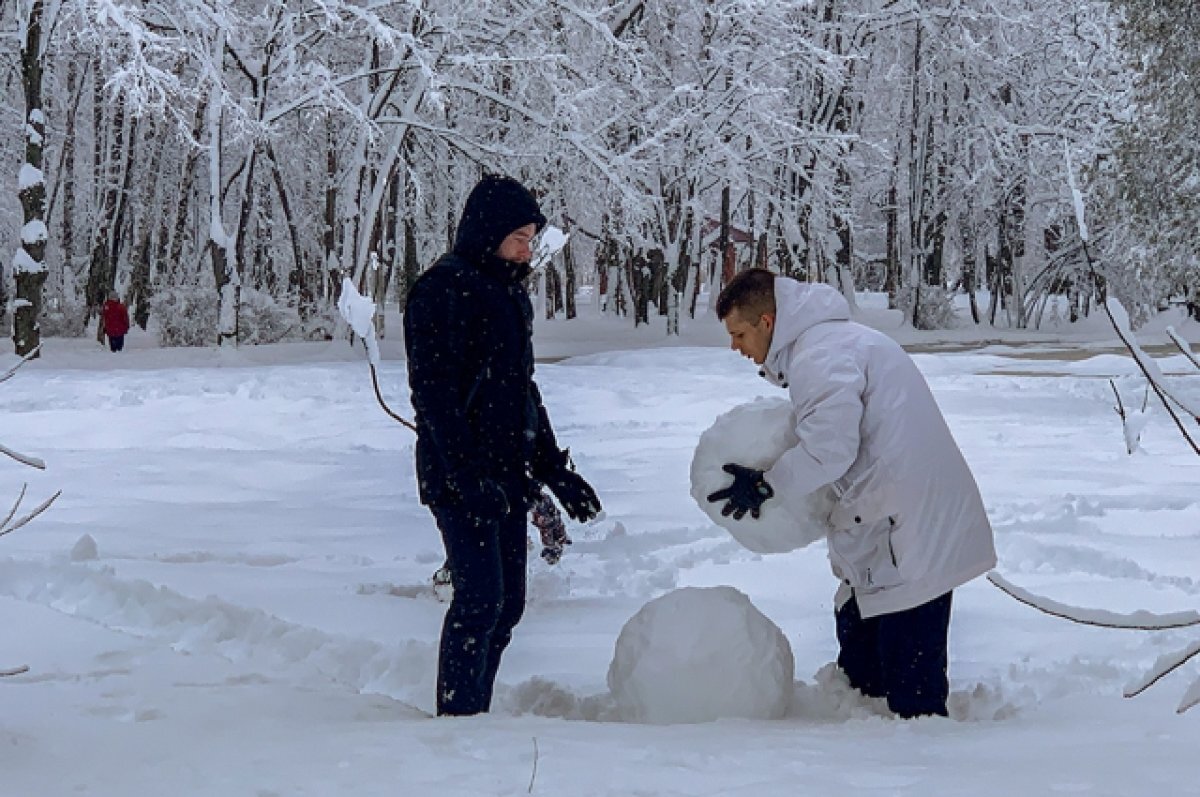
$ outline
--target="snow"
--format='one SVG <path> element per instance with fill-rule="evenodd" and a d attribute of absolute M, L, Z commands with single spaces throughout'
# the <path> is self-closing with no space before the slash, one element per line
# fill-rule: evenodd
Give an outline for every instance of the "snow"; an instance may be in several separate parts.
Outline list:
<path fill-rule="evenodd" d="M 1078 186 L 1072 161 L 1069 142 L 1064 142 L 1066 164 L 1068 180 L 1068 185 L 1071 195 L 1073 211 L 1082 242 L 1086 245 L 1089 241 L 1089 229 L 1086 222 L 1085 209 L 1085 204 L 1082 192 Z"/>
<path fill-rule="evenodd" d="M 38 219 L 26 223 L 22 228 L 21 237 L 22 242 L 27 245 L 35 245 L 45 243 L 48 238 L 48 231 L 46 225 L 42 220 Z"/>
<path fill-rule="evenodd" d="M 28 163 L 23 163 L 18 174 L 18 190 L 23 192 L 32 188 L 44 182 L 43 172 L 37 168 Z"/>
<path fill-rule="evenodd" d="M 761 398 L 734 408 L 718 417 L 710 428 L 701 435 L 691 465 L 691 494 L 702 511 L 715 523 L 725 529 L 740 543 L 750 550 L 759 553 L 782 553 L 795 550 L 824 538 L 828 530 L 826 520 L 833 507 L 832 495 L 824 489 L 806 498 L 786 504 L 777 496 L 764 502 L 757 520 L 748 514 L 738 520 L 720 513 L 726 501 L 708 502 L 707 496 L 730 485 L 733 479 L 723 468 L 727 462 L 769 471 L 781 454 L 798 443 L 791 402 L 785 398 Z M 808 512 L 801 516 L 795 515 L 791 507 L 804 507 Z"/>
<path fill-rule="evenodd" d="M 14 255 L 12 266 L 14 274 L 31 273 L 36 273 L 47 270 L 44 262 L 39 262 L 33 259 L 24 248 L 18 248 Z M 19 301 L 28 301 L 26 300 L 16 300 Z"/>
<path fill-rule="evenodd" d="M 1021 605 L 981 578 L 956 591 L 951 638 L 951 719 L 896 720 L 847 688 L 834 669 L 833 579 L 821 541 L 785 554 L 754 555 L 701 512 L 691 495 L 689 466 L 700 437 L 721 414 L 762 397 L 783 397 L 727 346 L 721 325 L 710 317 L 683 321 L 683 337 L 667 339 L 660 318 L 640 329 L 600 318 L 536 323 L 537 376 L 560 438 L 605 503 L 606 519 L 568 528 L 575 542 L 553 568 L 531 555 L 529 604 L 500 670 L 494 713 L 470 719 L 430 720 L 438 634 L 445 605 L 434 599 L 428 580 L 443 558 L 435 525 L 416 497 L 411 434 L 378 409 L 360 348 L 341 342 L 161 350 L 152 334 L 133 329 L 119 355 L 86 340 L 49 339 L 41 356 L 0 387 L 1 443 L 45 459 L 46 472 L 0 462 L 0 499 L 11 502 L 26 481 L 30 507 L 62 488 L 64 494 L 42 517 L 0 540 L 0 667 L 30 664 L 31 672 L 0 680 L 0 754 L 4 795 L 440 795 L 703 796 L 821 794 L 1004 797 L 1012 794 L 1197 795 L 1193 759 L 1200 742 L 1200 712 L 1175 713 L 1200 677 L 1196 659 L 1130 700 L 1122 690 L 1198 640 L 1198 628 L 1148 632 L 1077 625 Z M 1160 407 L 1151 407 L 1138 453 L 1127 455 L 1108 377 L 1138 378 L 1104 319 L 1029 333 L 897 330 L 876 297 L 860 297 L 861 312 L 910 344 L 978 480 L 996 531 L 1000 573 L 1025 589 L 1066 605 L 1122 614 L 1200 611 L 1200 464 Z M 737 589 L 786 636 L 794 657 L 792 704 L 783 720 L 734 719 L 670 726 L 615 721 L 616 700 L 606 681 L 622 628 L 648 601 L 685 587 Z M 1195 346 L 1200 326 L 1168 313 L 1138 334 L 1182 391 L 1200 390 L 1194 366 L 1156 347 L 1168 322 Z M 380 340 L 382 392 L 402 415 L 409 411 L 400 334 Z M 733 673 L 720 688 L 745 687 Z"/>
<path fill-rule="evenodd" d="M 791 700 L 794 660 L 790 645 L 782 630 L 759 611 L 745 594 L 729 586 L 699 588 L 691 587 L 674 590 L 648 602 L 625 624 L 618 637 L 606 680 L 616 702 L 617 716 L 624 721 L 660 724 L 710 722 L 722 718 L 779 719 L 787 714 Z"/>
<path fill-rule="evenodd" d="M 565 247 L 569 240 L 570 236 L 554 225 L 548 225 L 543 228 L 538 236 L 531 262 L 531 268 L 536 271 L 546 264 L 551 258 Z"/>
<path fill-rule="evenodd" d="M 376 368 L 380 365 L 380 354 L 373 321 L 376 310 L 375 303 L 358 292 L 353 283 L 348 277 L 344 277 L 340 296 L 337 306 L 339 313 L 354 332 L 363 342 L 366 349 L 369 363 Z"/>

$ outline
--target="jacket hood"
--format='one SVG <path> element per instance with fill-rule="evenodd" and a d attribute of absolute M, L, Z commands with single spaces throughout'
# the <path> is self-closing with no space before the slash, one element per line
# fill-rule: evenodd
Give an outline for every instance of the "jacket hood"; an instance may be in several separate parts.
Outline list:
<path fill-rule="evenodd" d="M 783 359 L 780 354 L 812 327 L 830 321 L 846 321 L 850 319 L 850 308 L 844 297 L 835 289 L 823 283 L 806 283 L 782 276 L 774 280 L 776 308 L 775 326 L 770 347 L 765 362 L 765 376 L 776 382 L 786 379 Z"/>
<path fill-rule="evenodd" d="M 468 196 L 458 225 L 453 252 L 476 265 L 491 265 L 503 262 L 494 257 L 495 251 L 508 235 L 519 228 L 531 223 L 539 230 L 547 223 L 532 193 L 519 182 L 511 177 L 495 175 L 487 175 L 479 181 Z"/>

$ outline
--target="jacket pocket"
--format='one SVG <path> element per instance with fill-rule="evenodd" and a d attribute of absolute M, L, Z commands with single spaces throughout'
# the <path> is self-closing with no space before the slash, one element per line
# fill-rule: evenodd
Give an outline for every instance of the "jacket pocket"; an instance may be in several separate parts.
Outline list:
<path fill-rule="evenodd" d="M 836 531 L 829 535 L 829 554 L 834 572 L 845 583 L 856 590 L 867 594 L 898 585 L 902 583 L 891 541 L 891 531 L 894 524 L 890 517 L 881 521 Z"/>

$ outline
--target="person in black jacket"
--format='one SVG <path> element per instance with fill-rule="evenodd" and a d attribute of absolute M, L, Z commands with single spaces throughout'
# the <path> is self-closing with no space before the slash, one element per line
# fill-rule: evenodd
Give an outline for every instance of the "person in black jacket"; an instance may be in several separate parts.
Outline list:
<path fill-rule="evenodd" d="M 442 629 L 437 680 L 438 715 L 468 715 L 488 711 L 500 658 L 524 610 L 527 544 L 526 517 L 532 496 L 545 484 L 575 521 L 590 521 L 601 509 L 593 488 L 573 470 L 567 452 L 560 450 L 533 375 L 532 306 L 523 283 L 530 272 L 531 241 L 546 222 L 533 195 L 512 177 L 484 176 L 466 200 L 453 248 L 417 279 L 408 296 L 403 321 L 410 387 L 417 428 L 416 458 L 420 496 L 434 516 L 444 542 L 453 591 Z"/>

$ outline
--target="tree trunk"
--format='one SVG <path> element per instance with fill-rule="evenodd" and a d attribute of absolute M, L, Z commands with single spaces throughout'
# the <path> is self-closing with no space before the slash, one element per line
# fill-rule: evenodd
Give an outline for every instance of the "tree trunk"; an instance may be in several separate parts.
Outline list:
<path fill-rule="evenodd" d="M 116 265 L 113 258 L 117 234 L 116 227 L 120 202 L 120 186 L 123 178 L 115 172 L 121 162 L 124 149 L 125 108 L 123 99 L 118 98 L 114 104 L 114 115 L 111 122 L 108 153 L 97 176 L 102 186 L 100 192 L 99 216 L 95 221 L 95 229 L 92 239 L 86 294 L 87 309 L 85 314 L 88 321 L 99 316 L 100 308 L 115 285 Z M 103 342 L 104 335 L 103 324 L 97 323 L 96 339 Z M 96 82 L 103 78 L 98 70 L 93 78 Z"/>
<path fill-rule="evenodd" d="M 400 282 L 398 289 L 398 297 L 401 307 L 405 305 L 409 292 L 419 276 L 420 272 L 415 223 L 411 216 L 406 214 L 402 223 L 404 240 L 403 255 Z"/>
<path fill-rule="evenodd" d="M 146 218 L 140 220 L 140 227 L 133 250 L 129 289 L 126 298 L 127 305 L 133 309 L 133 320 L 140 328 L 145 329 L 149 318 L 149 301 L 151 296 L 152 264 L 152 231 L 153 225 L 148 210 L 153 206 L 159 178 L 161 160 L 167 137 L 163 135 L 157 135 L 157 126 L 152 119 L 147 143 L 154 148 L 152 157 L 143 177 L 144 182 L 139 204 Z"/>
<path fill-rule="evenodd" d="M 155 269 L 159 272 L 161 280 L 172 286 L 180 284 L 183 278 L 181 267 L 188 215 L 195 190 L 194 186 L 201 148 L 189 145 L 178 179 L 173 215 L 164 213 L 160 227 L 155 257 Z M 204 127 L 209 91 L 204 89 L 197 100 L 191 133 L 191 141 L 200 141 Z"/>
<path fill-rule="evenodd" d="M 41 343 L 38 320 L 42 303 L 42 288 L 47 276 L 45 256 L 48 235 L 45 220 L 46 191 L 42 169 L 44 152 L 45 118 L 42 108 L 43 63 L 42 58 L 42 21 L 44 8 L 42 0 L 33 0 L 28 9 L 25 41 L 21 45 L 21 75 L 26 107 L 25 160 L 19 179 L 19 196 L 24 222 L 21 234 L 21 244 L 13 265 L 16 293 L 13 333 L 16 355 L 24 357 L 37 350 Z"/>
<path fill-rule="evenodd" d="M 221 187 L 222 155 L 222 121 L 223 113 L 221 91 L 215 85 L 210 92 L 207 112 L 209 191 L 209 240 L 208 245 L 217 297 L 217 320 L 216 341 L 219 346 L 231 341 L 236 344 L 238 333 L 238 306 L 240 299 L 240 285 L 236 263 L 230 263 L 230 257 L 235 254 L 234 242 L 225 230 L 223 220 Z M 220 31 L 214 46 L 214 52 L 218 60 L 224 51 L 225 32 Z"/>
<path fill-rule="evenodd" d="M 78 66 L 75 57 L 67 60 L 66 93 L 72 100 L 67 110 L 65 122 L 61 166 L 55 181 L 62 191 L 61 236 L 60 248 L 62 260 L 60 273 L 61 281 L 60 297 L 65 301 L 68 297 L 68 275 L 72 278 L 70 299 L 74 298 L 75 239 L 76 189 L 75 172 L 77 101 L 79 90 Z"/>

